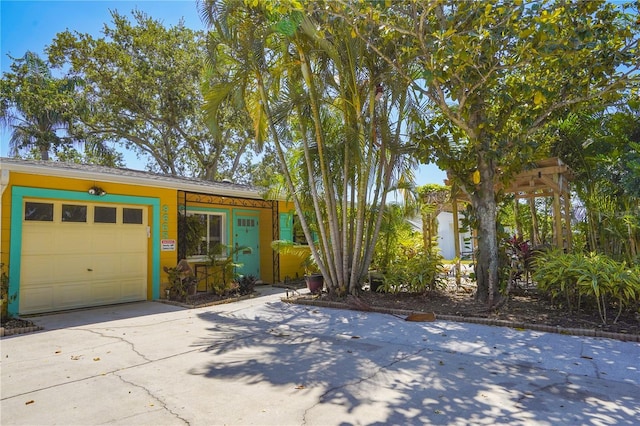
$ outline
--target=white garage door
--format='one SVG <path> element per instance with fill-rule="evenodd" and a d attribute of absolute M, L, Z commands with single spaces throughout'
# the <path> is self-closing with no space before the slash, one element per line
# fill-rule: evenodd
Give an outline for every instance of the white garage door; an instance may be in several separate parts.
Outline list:
<path fill-rule="evenodd" d="M 21 314 L 44 312 L 141 300 L 146 300 L 148 249 L 147 207 L 142 206 L 128 206 L 108 204 L 39 200 L 24 200 L 24 207 L 19 310 Z"/>

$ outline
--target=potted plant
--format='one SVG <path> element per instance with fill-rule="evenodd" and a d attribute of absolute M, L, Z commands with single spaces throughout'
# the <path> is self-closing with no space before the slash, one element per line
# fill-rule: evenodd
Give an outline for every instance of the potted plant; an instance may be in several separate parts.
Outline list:
<path fill-rule="evenodd" d="M 304 271 L 304 276 L 307 287 L 311 293 L 318 294 L 322 292 L 324 285 L 324 277 L 319 271 L 317 264 L 308 247 L 299 245 L 287 240 L 276 240 L 271 243 L 272 249 L 282 254 L 292 254 L 302 259 L 300 264 Z"/>
<path fill-rule="evenodd" d="M 305 271 L 305 280 L 307 287 L 312 294 L 318 294 L 322 292 L 324 285 L 324 279 L 323 275 L 319 271 L 317 265 L 310 252 L 309 255 L 303 260 L 302 265 Z"/>

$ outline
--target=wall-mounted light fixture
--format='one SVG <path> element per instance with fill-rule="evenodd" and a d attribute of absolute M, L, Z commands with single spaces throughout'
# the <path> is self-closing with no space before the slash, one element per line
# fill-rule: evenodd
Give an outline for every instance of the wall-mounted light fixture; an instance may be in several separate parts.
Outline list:
<path fill-rule="evenodd" d="M 107 193 L 103 189 L 95 185 L 90 188 L 89 188 L 88 192 L 90 195 L 101 196 L 105 196 Z"/>

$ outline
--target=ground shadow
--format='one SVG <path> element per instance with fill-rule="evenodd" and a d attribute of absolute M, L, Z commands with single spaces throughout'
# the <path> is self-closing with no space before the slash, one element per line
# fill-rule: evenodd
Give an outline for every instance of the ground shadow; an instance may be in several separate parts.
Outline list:
<path fill-rule="evenodd" d="M 250 386 L 265 382 L 278 386 L 290 386 L 302 392 L 321 391 L 318 401 L 306 410 L 307 417 L 329 410 L 338 424 L 342 418 L 350 418 L 344 424 L 353 423 L 353 415 L 363 424 L 635 424 L 640 413 L 640 404 L 636 398 L 640 381 L 605 381 L 603 377 L 594 377 L 588 357 L 562 359 L 563 348 L 553 347 L 546 333 L 509 331 L 494 343 L 496 335 L 510 329 L 480 327 L 484 330 L 494 330 L 487 335 L 472 333 L 479 327 L 458 323 L 409 323 L 391 315 L 324 309 L 277 303 L 268 303 L 254 316 L 203 311 L 199 317 L 211 323 L 210 336 L 195 343 L 212 356 L 206 369 L 191 372 L 210 378 L 230 379 Z M 617 392 L 607 392 L 606 387 L 615 385 Z M 575 338 L 574 343 L 581 346 L 585 339 Z M 607 356 L 605 342 L 599 356 Z M 514 355 L 526 352 L 526 357 Z"/>

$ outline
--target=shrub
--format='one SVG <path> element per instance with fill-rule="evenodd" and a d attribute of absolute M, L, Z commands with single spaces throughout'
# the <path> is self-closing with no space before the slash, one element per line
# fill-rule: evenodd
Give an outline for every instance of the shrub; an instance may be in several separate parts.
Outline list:
<path fill-rule="evenodd" d="M 605 325 L 609 319 L 608 311 L 611 306 L 617 307 L 617 314 L 614 320 L 614 324 L 624 309 L 638 303 L 640 296 L 640 267 L 631 268 L 624 262 L 618 262 L 604 255 L 593 253 L 587 255 L 579 254 L 566 254 L 557 249 L 542 254 L 536 259 L 533 277 L 541 291 L 549 294 L 553 301 L 560 304 L 564 301 L 570 312 L 580 309 L 584 301 L 594 303 L 601 319 Z"/>
<path fill-rule="evenodd" d="M 384 282 L 377 290 L 392 293 L 398 293 L 404 291 L 411 293 L 420 293 L 435 289 L 443 286 L 446 282 L 442 280 L 441 274 L 444 270 L 442 262 L 442 256 L 436 253 L 426 253 L 420 250 L 417 254 L 396 260 L 384 274 Z"/>
<path fill-rule="evenodd" d="M 251 275 L 245 275 L 247 276 L 242 276 L 238 278 L 237 282 L 239 286 L 239 291 L 240 295 L 246 295 L 254 293 L 255 285 L 257 278 Z"/>
<path fill-rule="evenodd" d="M 4 268 L 4 263 L 0 263 L 0 297 L 1 315 L 2 319 L 8 318 L 7 308 L 8 308 L 9 297 L 8 293 L 9 289 L 9 277 Z"/>

